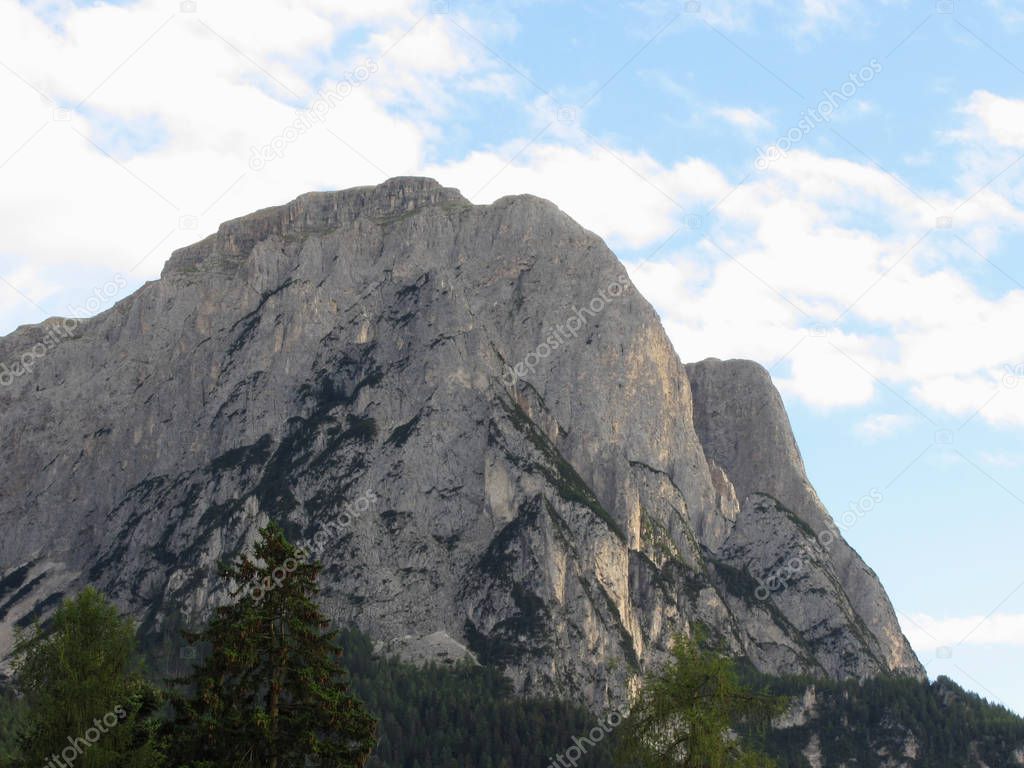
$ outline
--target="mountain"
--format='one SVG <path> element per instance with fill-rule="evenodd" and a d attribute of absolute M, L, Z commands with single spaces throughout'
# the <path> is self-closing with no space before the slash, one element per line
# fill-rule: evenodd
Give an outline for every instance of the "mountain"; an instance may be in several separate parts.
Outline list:
<path fill-rule="evenodd" d="M 325 563 L 325 608 L 341 624 L 353 623 L 385 646 L 416 657 L 475 658 L 504 670 L 520 693 L 562 695 L 598 709 L 621 700 L 640 670 L 661 659 L 673 634 L 699 628 L 765 673 L 793 673 L 838 679 L 923 674 L 876 576 L 843 539 L 809 483 L 780 397 L 763 368 L 747 361 L 681 363 L 655 314 L 603 242 L 544 199 L 516 195 L 480 207 L 428 178 L 395 178 L 375 187 L 314 194 L 222 224 L 217 233 L 172 255 L 161 275 L 107 312 L 78 324 L 51 320 L 0 339 L 0 361 L 14 361 L 35 347 L 34 367 L 0 386 L 0 525 L 0 648 L 8 647 L 13 632 L 86 583 L 97 585 L 138 618 L 153 647 L 174 647 L 180 626 L 194 624 L 226 597 L 214 566 L 250 545 L 259 526 L 272 517 Z"/>

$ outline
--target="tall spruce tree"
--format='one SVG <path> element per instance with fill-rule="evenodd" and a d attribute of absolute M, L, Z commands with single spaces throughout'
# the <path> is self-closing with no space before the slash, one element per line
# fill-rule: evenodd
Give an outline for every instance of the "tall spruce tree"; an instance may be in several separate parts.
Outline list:
<path fill-rule="evenodd" d="M 735 733 L 736 728 L 768 724 L 772 716 L 780 712 L 786 700 L 746 688 L 741 682 L 733 661 L 722 655 L 702 647 L 699 638 L 678 638 L 673 648 L 671 661 L 663 671 L 647 679 L 621 730 L 619 756 L 626 764 L 643 768 L 770 768 L 776 764 L 767 756 L 748 748 Z"/>
<path fill-rule="evenodd" d="M 222 576 L 233 583 L 235 602 L 217 609 L 206 629 L 184 635 L 189 644 L 207 652 L 190 676 L 177 682 L 186 687 L 186 693 L 175 698 L 176 717 L 173 726 L 173 754 L 180 766 L 222 768 L 315 766 L 319 768 L 357 768 L 364 766 L 375 744 L 376 722 L 360 701 L 349 693 L 334 632 L 328 631 L 329 622 L 315 603 L 320 564 L 310 561 L 306 552 L 290 543 L 279 526 L 273 523 L 261 530 L 254 558 L 247 555 L 221 569 Z"/>
<path fill-rule="evenodd" d="M 97 591 L 89 587 L 78 596 L 61 604 L 47 627 L 36 626 L 30 633 L 19 637 L 14 649 L 16 685 L 22 694 L 26 710 L 20 743 L 20 761 L 29 766 L 73 765 L 77 768 L 151 768 L 162 764 L 155 715 L 162 697 L 144 678 L 132 621 L 124 617 Z"/>

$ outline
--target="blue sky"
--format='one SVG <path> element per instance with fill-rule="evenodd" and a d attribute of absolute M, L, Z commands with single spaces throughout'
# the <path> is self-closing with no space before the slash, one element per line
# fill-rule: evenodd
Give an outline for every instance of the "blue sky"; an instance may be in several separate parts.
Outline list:
<path fill-rule="evenodd" d="M 520 191 L 546 196 L 609 241 L 661 315 L 682 359 L 749 357 L 768 365 L 786 400 L 812 481 L 851 542 L 879 574 L 927 668 L 1024 712 L 1024 569 L 1018 554 L 1024 531 L 1024 266 L 1020 253 L 1024 223 L 1024 9 L 1007 2 L 806 0 L 469 3 L 388 0 L 372 4 L 237 2 L 0 2 L 0 233 L 0 332 L 53 315 L 88 314 L 156 276 L 173 248 L 200 238 L 225 219 L 317 189 L 343 188 L 404 174 L 431 174 L 480 203 Z M 882 499 L 857 516 L 842 513 L 873 495 Z M 291 134 L 288 126 L 305 113 L 311 128 Z"/>

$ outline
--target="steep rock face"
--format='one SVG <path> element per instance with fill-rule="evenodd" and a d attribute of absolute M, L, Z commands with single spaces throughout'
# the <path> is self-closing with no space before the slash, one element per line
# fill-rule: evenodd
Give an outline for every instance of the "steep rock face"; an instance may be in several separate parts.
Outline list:
<path fill-rule="evenodd" d="M 808 482 L 780 400 L 765 372 L 753 363 L 709 361 L 683 367 L 649 304 L 637 293 L 605 244 L 546 201 L 524 195 L 477 207 L 432 180 L 401 178 L 370 188 L 316 194 L 224 224 L 216 234 L 173 255 L 160 278 L 77 330 L 0 393 L 0 463 L 7 482 L 0 487 L 0 645 L 9 642 L 10 631 L 84 583 L 95 583 L 140 617 L 148 637 L 171 644 L 179 626 L 198 620 L 225 596 L 213 565 L 250 544 L 260 524 L 276 518 L 323 559 L 326 606 L 336 620 L 355 623 L 381 641 L 432 636 L 505 668 L 520 690 L 564 694 L 599 707 L 623 694 L 643 667 L 660 659 L 672 635 L 700 624 L 766 672 L 803 671 L 840 677 L 922 672 L 874 575 L 841 539 Z M 0 360 L 13 359 L 45 329 L 33 326 L 0 339 Z"/>
<path fill-rule="evenodd" d="M 808 480 L 782 401 L 765 370 L 751 362 L 709 360 L 686 366 L 694 390 L 696 428 L 709 462 L 724 469 L 741 499 L 765 494 L 792 512 L 810 537 L 811 559 L 818 568 L 794 574 L 808 585 L 817 578 L 842 588 L 829 590 L 833 604 L 860 630 L 860 638 L 875 660 L 899 668 L 912 669 L 918 661 L 902 638 L 893 609 L 875 574 L 843 539 Z M 805 637 L 833 630 L 827 617 L 812 627 L 804 615 L 797 623 Z M 740 545 L 740 530 L 745 532 L 757 524 L 747 519 L 727 545 L 732 549 Z M 862 674 L 871 670 L 871 662 L 861 659 Z M 754 547 L 764 563 L 767 547 Z M 771 539 L 776 532 L 769 530 L 766 535 Z"/>

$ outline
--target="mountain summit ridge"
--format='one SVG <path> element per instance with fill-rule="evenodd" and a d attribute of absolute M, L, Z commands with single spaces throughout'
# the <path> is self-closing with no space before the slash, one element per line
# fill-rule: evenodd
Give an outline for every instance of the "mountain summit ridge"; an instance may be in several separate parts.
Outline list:
<path fill-rule="evenodd" d="M 700 626 L 762 670 L 860 678 L 881 673 L 924 674 L 875 575 L 844 541 L 809 483 L 781 400 L 764 368 L 748 361 L 681 363 L 651 305 L 638 294 L 608 246 L 549 202 L 525 194 L 478 206 L 431 179 L 407 177 L 339 192 L 315 192 L 222 224 L 216 233 L 171 255 L 161 276 L 103 314 L 85 321 L 28 374 L 0 389 L 0 463 L 10 480 L 0 494 L 0 651 L 14 629 L 84 583 L 96 584 L 140 618 L 147 638 L 167 642 L 226 598 L 213 566 L 249 545 L 262 522 L 276 518 L 297 541 L 321 541 L 325 605 L 334 620 L 354 623 L 383 643 L 422 637 L 443 648 L 467 647 L 478 659 L 503 668 L 521 692 L 563 694 L 597 708 L 622 699 L 642 670 L 662 659 L 673 634 Z M 15 354 L 32 335 L 23 329 L 0 339 L 0 360 Z"/>

